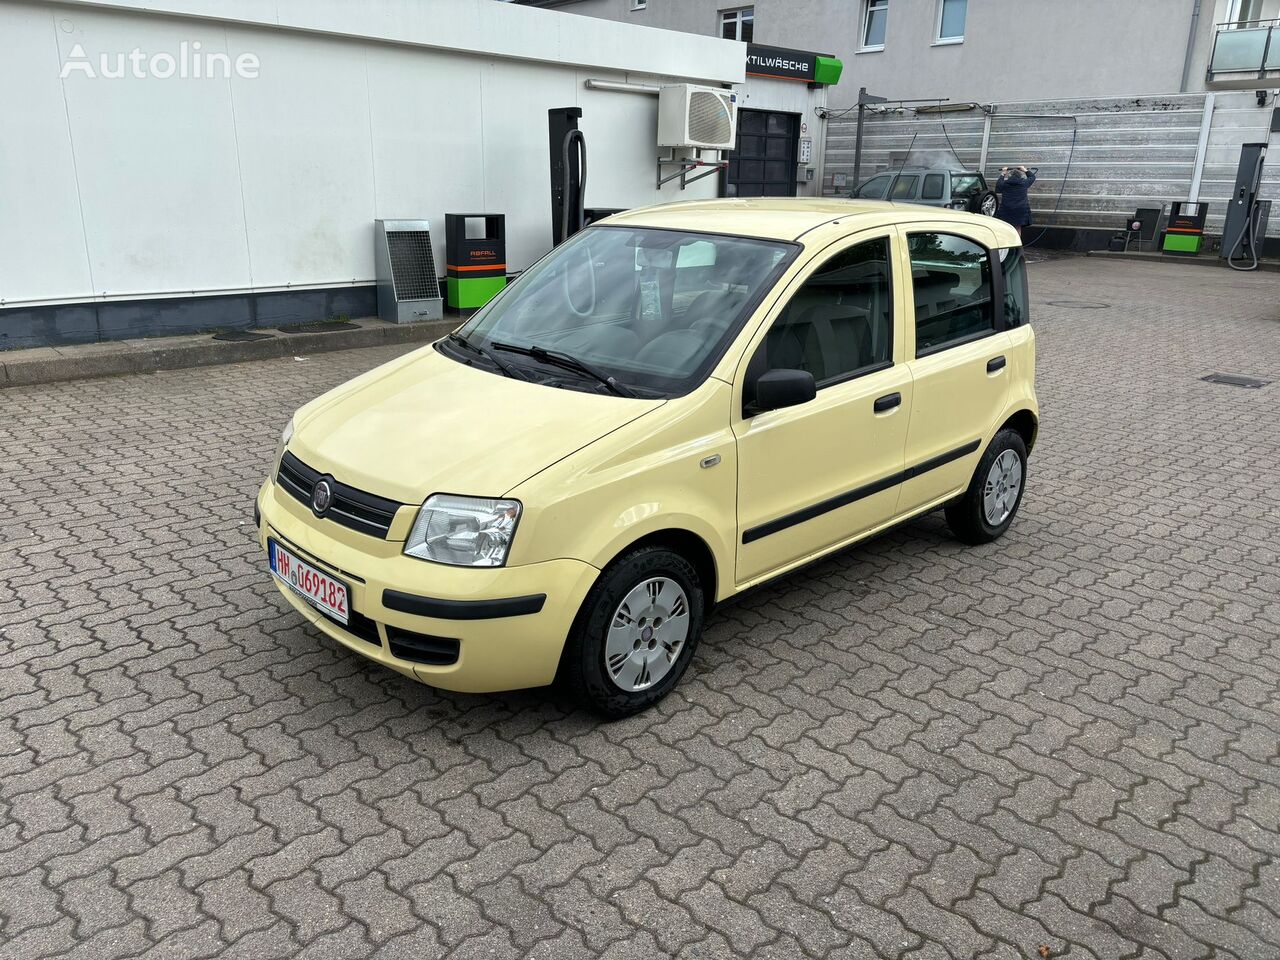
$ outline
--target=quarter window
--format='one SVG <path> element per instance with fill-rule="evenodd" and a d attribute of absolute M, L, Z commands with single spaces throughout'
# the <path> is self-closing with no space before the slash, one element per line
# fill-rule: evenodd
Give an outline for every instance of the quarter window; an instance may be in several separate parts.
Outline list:
<path fill-rule="evenodd" d="M 861 50 L 878 50 L 884 48 L 887 30 L 887 17 L 889 0 L 865 0 L 863 23 L 863 31 L 861 39 Z"/>
<path fill-rule="evenodd" d="M 892 287 L 889 256 L 890 242 L 887 237 L 861 243 L 832 257 L 811 275 L 775 321 L 764 342 L 765 369 L 801 369 L 811 373 L 819 387 L 888 365 L 892 357 Z"/>
<path fill-rule="evenodd" d="M 998 250 L 1003 276 L 1004 308 L 1004 317 L 1006 329 L 1023 325 L 1029 322 L 1029 301 L 1025 259 L 1021 248 L 1014 247 Z"/>
<path fill-rule="evenodd" d="M 939 43 L 955 43 L 962 42 L 964 38 L 967 13 L 967 0 L 939 0 L 938 11 L 938 20 L 936 40 Z"/>
<path fill-rule="evenodd" d="M 921 199 L 928 200 L 937 200 L 942 198 L 943 194 L 943 174 L 927 174 L 924 179 L 921 195 Z"/>
<path fill-rule="evenodd" d="M 890 200 L 896 200 L 911 199 L 915 197 L 916 188 L 919 178 L 915 175 L 901 175 L 895 182 L 891 191 Z"/>
<path fill-rule="evenodd" d="M 752 42 L 754 29 L 754 6 L 735 9 L 720 11 L 720 34 L 723 39 L 735 40 L 745 42 Z"/>
<path fill-rule="evenodd" d="M 920 356 L 992 333 L 996 330 L 992 290 L 991 261 L 987 249 L 974 241 L 959 236 L 940 233 L 911 234 L 908 241 L 912 272 L 912 281 L 916 319 L 916 355 Z"/>

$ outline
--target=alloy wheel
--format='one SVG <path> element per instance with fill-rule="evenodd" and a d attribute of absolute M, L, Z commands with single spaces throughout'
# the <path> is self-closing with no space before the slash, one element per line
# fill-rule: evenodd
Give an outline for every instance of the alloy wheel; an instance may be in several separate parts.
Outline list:
<path fill-rule="evenodd" d="M 993 462 L 985 481 L 983 493 L 983 505 L 985 518 L 990 527 L 998 527 L 1008 519 L 1017 503 L 1023 480 L 1023 469 L 1021 460 L 1016 452 L 1007 448 Z"/>
<path fill-rule="evenodd" d="M 619 605 L 611 621 L 604 649 L 606 671 L 614 684 L 625 692 L 636 692 L 650 688 L 664 678 L 677 660 L 689 634 L 689 602 L 683 589 L 674 579 L 656 576 L 641 582 L 628 593 Z"/>

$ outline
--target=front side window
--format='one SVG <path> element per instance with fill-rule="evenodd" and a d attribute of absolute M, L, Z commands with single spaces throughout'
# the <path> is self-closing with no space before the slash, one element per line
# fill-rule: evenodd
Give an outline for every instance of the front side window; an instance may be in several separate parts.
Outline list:
<path fill-rule="evenodd" d="M 721 38 L 746 42 L 753 42 L 754 24 L 754 6 L 720 11 L 720 22 Z"/>
<path fill-rule="evenodd" d="M 884 199 L 893 175 L 881 175 L 864 182 L 857 192 L 858 198 L 871 199 Z"/>
<path fill-rule="evenodd" d="M 912 282 L 916 320 L 916 355 L 921 356 L 992 333 L 996 330 L 990 260 L 987 249 L 973 240 L 955 235 L 940 233 L 918 233 L 909 235 L 908 244 L 912 270 Z"/>
<path fill-rule="evenodd" d="M 1026 263 L 1022 248 L 1003 248 L 998 251 L 1003 276 L 1004 310 L 1005 328 L 1011 328 L 1021 326 L 1029 322 L 1029 301 Z"/>
<path fill-rule="evenodd" d="M 938 26 L 936 40 L 940 43 L 955 43 L 963 41 L 965 32 L 965 24 L 967 16 L 967 0 L 939 0 L 938 19 Z"/>
<path fill-rule="evenodd" d="M 883 49 L 887 31 L 887 17 L 889 0 L 865 0 L 863 23 L 863 33 L 861 39 L 861 48 L 865 50 L 874 50 Z"/>
<path fill-rule="evenodd" d="M 914 198 L 919 177 L 915 175 L 900 175 L 895 182 L 892 189 L 890 197 L 891 200 L 908 200 Z"/>
<path fill-rule="evenodd" d="M 937 200 L 942 198 L 944 186 L 944 174 L 927 174 L 924 179 L 921 195 L 921 199 L 928 200 Z"/>
<path fill-rule="evenodd" d="M 467 344 L 441 340 L 440 350 L 453 359 L 499 374 L 503 364 L 530 379 L 572 389 L 599 391 L 603 386 L 587 374 L 528 355 L 537 349 L 569 355 L 642 396 L 673 396 L 688 392 L 703 380 L 746 318 L 798 251 L 794 244 L 732 236 L 650 228 L 595 226 L 576 234 L 537 263 L 457 331 Z"/>
<path fill-rule="evenodd" d="M 775 321 L 761 347 L 765 361 L 764 369 L 798 369 L 810 372 L 819 387 L 884 366 L 891 361 L 893 319 L 890 262 L 890 240 L 886 237 L 864 242 L 831 257 L 809 277 Z"/>

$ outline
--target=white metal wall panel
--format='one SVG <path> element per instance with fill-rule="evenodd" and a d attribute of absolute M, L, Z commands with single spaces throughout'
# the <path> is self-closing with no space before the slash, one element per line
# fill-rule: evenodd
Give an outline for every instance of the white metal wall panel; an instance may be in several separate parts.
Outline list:
<path fill-rule="evenodd" d="M 91 295 L 94 287 L 88 265 L 73 152 L 59 71 L 56 10 L 33 4 L 0 4 L 0 135 L 0 302 L 26 298 Z"/>
<path fill-rule="evenodd" d="M 226 82 L 189 79 L 94 78 L 74 71 L 63 83 L 75 148 L 85 233 L 97 295 L 140 295 L 161 288 L 164 292 L 245 287 L 250 281 L 230 91 Z M 180 42 L 200 43 L 205 50 L 226 50 L 226 34 L 220 25 L 76 9 L 63 11 L 56 34 L 61 56 L 67 58 L 79 43 L 97 69 L 98 56 L 132 49 L 178 51 Z"/>

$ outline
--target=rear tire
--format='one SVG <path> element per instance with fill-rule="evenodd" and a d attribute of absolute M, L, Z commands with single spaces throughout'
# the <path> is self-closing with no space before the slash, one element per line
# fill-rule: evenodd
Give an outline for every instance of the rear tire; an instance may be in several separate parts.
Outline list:
<path fill-rule="evenodd" d="M 1002 429 L 994 438 L 980 459 L 965 495 L 944 508 L 947 522 L 957 539 L 971 545 L 990 543 L 1004 534 L 1016 517 L 1025 488 L 1027 453 L 1023 438 L 1013 429 Z"/>
<path fill-rule="evenodd" d="M 620 719 L 645 709 L 665 697 L 680 679 L 691 660 L 701 635 L 706 598 L 696 570 L 682 555 L 662 546 L 642 547 L 619 558 L 603 572 L 587 596 L 567 640 L 559 674 L 566 689 L 581 704 L 607 719 Z"/>

